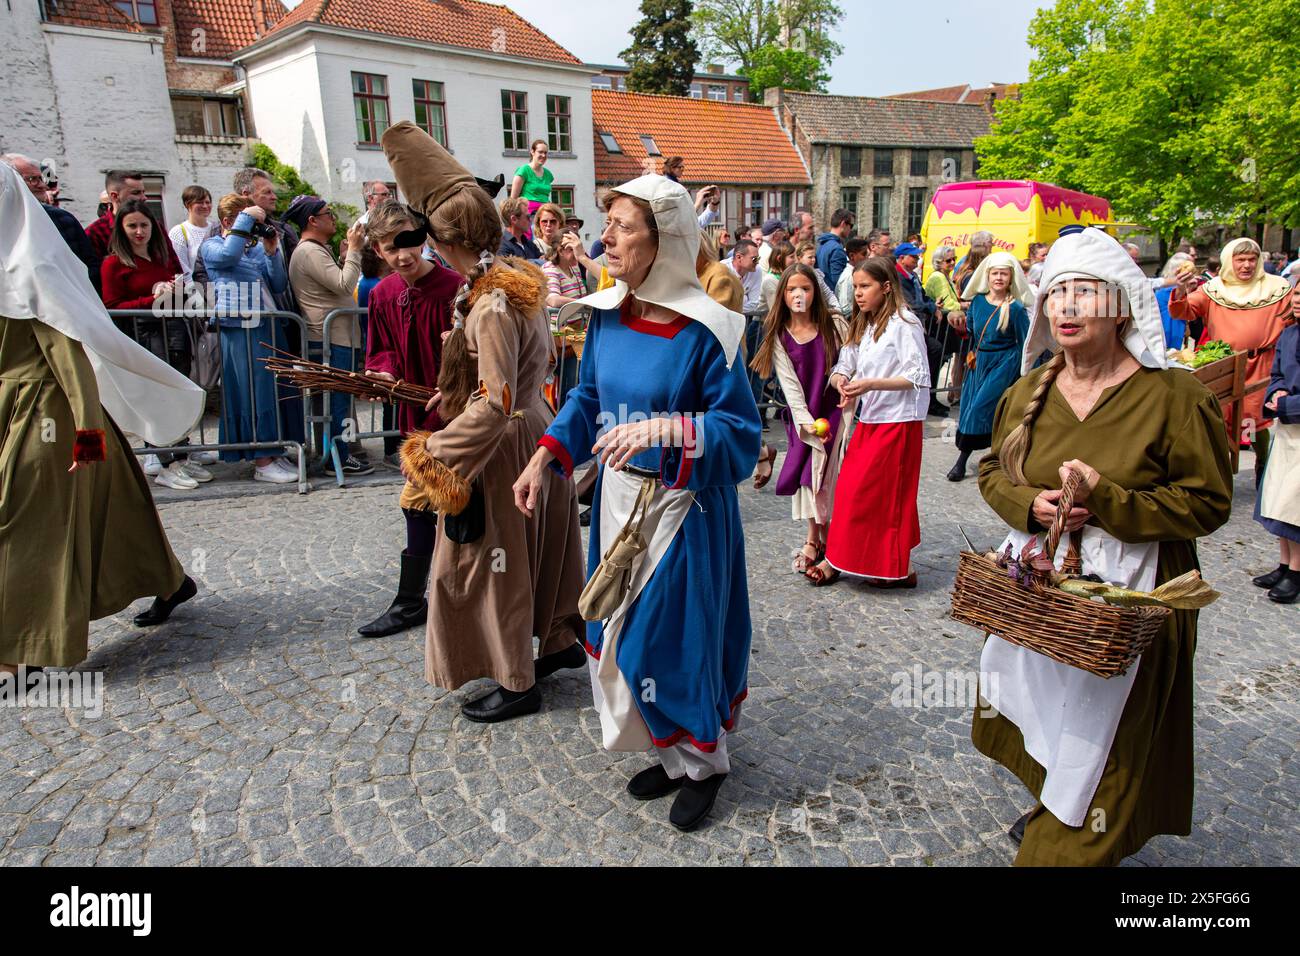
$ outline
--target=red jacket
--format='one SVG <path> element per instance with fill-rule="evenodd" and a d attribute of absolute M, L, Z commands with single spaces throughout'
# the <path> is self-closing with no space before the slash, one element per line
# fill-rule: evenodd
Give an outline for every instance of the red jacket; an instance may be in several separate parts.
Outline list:
<path fill-rule="evenodd" d="M 169 282 L 182 272 L 178 259 L 168 242 L 166 262 L 159 264 L 147 259 L 136 259 L 137 265 L 133 268 L 125 266 L 116 255 L 108 254 L 101 264 L 102 298 L 108 309 L 148 309 L 154 304 L 153 287 L 160 282 Z"/>

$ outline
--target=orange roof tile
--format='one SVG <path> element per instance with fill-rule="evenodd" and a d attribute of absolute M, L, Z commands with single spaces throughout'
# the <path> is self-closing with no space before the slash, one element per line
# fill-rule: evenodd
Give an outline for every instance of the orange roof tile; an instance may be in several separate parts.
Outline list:
<path fill-rule="evenodd" d="M 111 5 L 107 0 L 49 0 L 46 11 L 48 22 L 64 25 L 113 30 L 122 32 L 143 33 L 146 29 Z M 158 27 L 151 27 L 150 30 L 156 31 Z"/>
<path fill-rule="evenodd" d="M 648 153 L 640 135 L 652 136 L 661 156 L 653 157 L 656 171 L 662 172 L 663 158 L 680 154 L 685 160 L 687 181 L 734 185 L 810 185 L 809 175 L 800 156 L 771 109 L 761 105 L 600 90 L 592 90 L 596 177 L 598 182 L 623 182 L 643 174 Z M 601 133 L 612 134 L 623 152 L 610 154 L 601 140 Z"/>
<path fill-rule="evenodd" d="M 254 42 L 266 34 L 277 22 L 285 17 L 289 11 L 279 0 L 171 0 L 180 56 L 191 56 L 208 59 L 228 59 L 236 51 Z M 203 49 L 191 51 L 196 29 L 202 29 Z"/>
<path fill-rule="evenodd" d="M 580 60 L 540 30 L 505 6 L 473 0 L 305 0 L 276 23 L 268 35 L 278 35 L 306 21 L 389 36 L 413 39 L 443 45 L 464 47 L 529 59 L 544 60 L 580 65 Z"/>
<path fill-rule="evenodd" d="M 1006 84 L 996 83 L 984 88 L 972 88 L 969 84 L 920 91 L 891 94 L 888 98 L 921 100 L 933 102 L 943 102 L 984 105 L 991 93 L 995 99 L 1002 99 L 1015 94 L 1018 84 Z"/>

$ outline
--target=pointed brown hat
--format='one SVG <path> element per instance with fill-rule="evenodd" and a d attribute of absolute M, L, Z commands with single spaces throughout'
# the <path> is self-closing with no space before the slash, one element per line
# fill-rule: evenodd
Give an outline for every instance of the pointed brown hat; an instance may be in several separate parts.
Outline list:
<path fill-rule="evenodd" d="M 450 153 L 426 132 L 408 120 L 403 120 L 388 128 L 381 138 L 382 147 L 391 166 L 399 189 L 413 208 L 428 217 L 451 196 L 465 189 L 479 189 L 478 182 Z"/>

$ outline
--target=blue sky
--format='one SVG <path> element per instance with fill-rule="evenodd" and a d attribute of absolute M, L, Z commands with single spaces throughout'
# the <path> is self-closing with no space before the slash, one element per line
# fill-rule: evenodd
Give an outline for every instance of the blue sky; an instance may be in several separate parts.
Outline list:
<path fill-rule="evenodd" d="M 1030 20 L 1038 7 L 1052 5 L 1044 0 L 965 0 L 959 3 L 874 0 L 839 0 L 846 14 L 836 38 L 846 51 L 831 67 L 830 93 L 876 95 L 968 83 L 977 87 L 993 82 L 1016 82 L 1025 79 L 1031 53 L 1024 40 Z M 586 62 L 617 62 L 619 52 L 629 45 L 628 31 L 639 18 L 639 0 L 604 0 L 593 6 L 566 0 L 513 0 L 509 6 Z M 290 8 L 300 0 L 284 0 Z"/>

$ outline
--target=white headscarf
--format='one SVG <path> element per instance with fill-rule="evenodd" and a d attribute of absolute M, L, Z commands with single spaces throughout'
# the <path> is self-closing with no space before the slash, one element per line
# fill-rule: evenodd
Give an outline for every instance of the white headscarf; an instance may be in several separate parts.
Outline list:
<path fill-rule="evenodd" d="M 10 319 L 36 319 L 82 344 L 95 374 L 101 404 L 122 430 L 139 435 L 151 444 L 165 447 L 185 436 L 203 412 L 205 391 L 117 329 L 88 279 L 85 264 L 74 255 L 44 209 L 9 166 L 0 163 L 0 315 Z"/>
<path fill-rule="evenodd" d="M 1071 279 L 1091 279 L 1113 284 L 1121 290 L 1131 318 L 1128 329 L 1123 338 L 1124 346 L 1142 366 L 1163 369 L 1167 367 L 1164 333 L 1160 312 L 1149 279 L 1118 241 L 1100 229 L 1087 228 L 1077 233 L 1062 237 L 1053 244 L 1045 261 L 1040 291 L 1031 314 L 1030 327 L 1022 359 L 1022 374 L 1027 374 L 1044 350 L 1057 348 L 1043 307 L 1052 287 Z"/>
<path fill-rule="evenodd" d="M 1028 309 L 1033 306 L 1033 293 L 1019 261 L 1009 253 L 1000 250 L 993 252 L 982 261 L 973 274 L 963 294 L 964 299 L 971 300 L 977 295 L 986 295 L 990 292 L 989 274 L 992 269 L 1007 268 L 1011 274 L 1011 283 L 1008 290 L 1010 298 L 1019 301 Z M 999 310 L 1000 314 L 998 327 L 999 331 L 1006 331 L 1010 318 L 1009 301 Z"/>
<path fill-rule="evenodd" d="M 693 202 L 683 186 L 662 176 L 653 174 L 640 177 L 616 188 L 614 193 L 643 199 L 650 204 L 658 230 L 659 244 L 655 259 L 645 280 L 635 291 L 637 300 L 670 309 L 706 326 L 720 343 L 729 369 L 737 356 L 745 324 L 744 316 L 727 309 L 705 293 L 695 270 L 701 235 Z M 559 314 L 561 324 L 577 310 L 585 307 L 605 310 L 618 308 L 632 290 L 623 280 L 615 280 L 614 285 L 565 305 Z"/>

